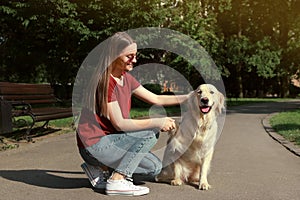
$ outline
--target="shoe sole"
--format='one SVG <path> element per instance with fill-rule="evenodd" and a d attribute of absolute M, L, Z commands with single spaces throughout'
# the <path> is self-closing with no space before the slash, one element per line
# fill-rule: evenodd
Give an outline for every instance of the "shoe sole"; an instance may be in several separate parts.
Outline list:
<path fill-rule="evenodd" d="M 141 196 L 145 195 L 149 193 L 149 189 L 144 189 L 146 190 L 134 191 L 128 191 L 112 190 L 106 190 L 106 194 L 110 196 L 118 196 L 116 195 L 121 196 Z"/>

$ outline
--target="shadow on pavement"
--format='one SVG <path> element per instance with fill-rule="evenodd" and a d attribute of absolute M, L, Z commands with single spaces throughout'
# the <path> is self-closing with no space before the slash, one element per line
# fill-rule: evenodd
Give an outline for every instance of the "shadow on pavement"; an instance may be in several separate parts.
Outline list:
<path fill-rule="evenodd" d="M 6 179 L 13 181 L 20 182 L 41 187 L 60 189 L 70 189 L 77 188 L 90 187 L 89 182 L 87 178 L 78 178 L 78 174 L 79 175 L 83 174 L 83 172 L 58 171 L 54 170 L 53 170 L 27 169 L 29 170 L 0 170 L 0 176 Z"/>
<path fill-rule="evenodd" d="M 105 194 L 105 190 L 101 189 L 92 188 L 87 177 L 85 178 L 77 178 L 85 173 L 83 172 L 61 171 L 53 170 L 29 169 L 25 170 L 0 170 L 0 176 L 8 180 L 24 183 L 30 185 L 41 187 L 56 189 L 64 189 L 87 188 L 91 188 L 96 192 L 101 194 Z M 145 183 L 144 181 L 154 182 L 154 178 L 145 176 L 135 175 L 135 185 L 144 185 Z"/>

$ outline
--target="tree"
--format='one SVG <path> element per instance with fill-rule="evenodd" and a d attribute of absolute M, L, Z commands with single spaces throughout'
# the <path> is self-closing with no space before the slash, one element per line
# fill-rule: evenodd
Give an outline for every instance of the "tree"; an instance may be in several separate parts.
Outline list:
<path fill-rule="evenodd" d="M 175 5 L 173 1 L 163 1 L 167 4 L 164 5 L 167 11 L 166 20 L 163 26 L 180 32 L 190 37 L 199 43 L 208 53 L 217 64 L 218 67 L 222 74 L 226 76 L 226 70 L 220 61 L 219 56 L 220 45 L 223 43 L 223 35 L 218 35 L 216 19 L 218 13 L 228 8 L 229 0 L 220 0 L 216 1 L 204 0 L 200 1 L 196 0 L 191 1 L 176 1 Z M 199 60 L 188 62 L 183 58 L 177 55 L 171 54 L 167 57 L 168 64 L 178 71 L 180 71 L 189 81 L 195 88 L 201 83 L 203 83 L 204 74 L 208 75 L 210 66 L 202 62 L 201 74 L 194 68 L 193 64 L 198 63 Z M 215 79 L 218 77 L 211 77 L 210 78 Z"/>
<path fill-rule="evenodd" d="M 296 37 L 300 32 L 294 26 L 296 20 L 290 20 L 298 15 L 296 1 L 268 1 L 257 0 L 253 1 L 244 0 L 242 1 L 232 0 L 231 9 L 219 15 L 218 22 L 219 26 L 224 34 L 226 43 L 224 47 L 227 52 L 228 62 L 233 65 L 228 69 L 231 73 L 235 71 L 235 77 L 230 77 L 231 80 L 235 81 L 238 86 L 237 90 L 239 91 L 238 96 L 242 97 L 248 86 L 249 81 L 246 81 L 247 73 L 255 71 L 254 77 L 250 76 L 252 80 L 256 79 L 258 84 L 263 82 L 263 80 L 273 79 L 276 75 L 278 78 L 278 84 L 281 89 L 280 95 L 283 97 L 288 95 L 288 84 L 291 73 L 294 74 L 296 69 L 291 66 L 295 65 L 291 61 L 291 51 L 288 47 L 291 42 L 295 44 Z"/>
<path fill-rule="evenodd" d="M 68 83 L 73 82 L 79 67 L 85 56 L 99 43 L 115 32 L 143 26 L 158 26 L 162 17 L 157 8 L 159 0 L 135 1 L 124 0 L 123 2 L 117 1 L 87 0 L 83 1 L 59 0 L 44 0 L 10 1 L 6 0 L 0 4 L 1 24 L 1 52 L 3 52 L 3 62 L 1 66 L 2 73 L 10 76 L 3 76 L 2 79 L 9 81 L 23 81 L 27 82 L 48 81 L 52 83 Z M 36 79 L 37 75 L 41 77 L 39 80 Z M 61 73 L 63 68 L 63 71 L 69 73 Z M 37 71 L 38 68 L 42 70 Z"/>
<path fill-rule="evenodd" d="M 0 81 L 27 82 L 47 82 L 64 85 L 73 83 L 77 72 L 83 60 L 95 46 L 116 32 L 143 27 L 160 27 L 173 29 L 189 36 L 201 44 L 213 59 L 222 73 L 228 93 L 235 96 L 258 95 L 257 87 L 265 83 L 275 85 L 269 90 L 262 93 L 278 93 L 282 96 L 287 96 L 291 76 L 295 74 L 299 68 L 300 38 L 300 18 L 299 14 L 300 2 L 296 0 L 191 0 L 144 0 L 45 0 L 3 0 L 0 4 L 0 14 L 1 18 L 0 31 L 0 52 L 2 56 L 0 71 Z M 196 87 L 201 81 L 202 75 L 193 68 L 193 64 L 199 61 L 189 61 L 171 52 L 151 49 L 140 51 L 139 63 L 145 63 L 151 60 L 159 63 L 168 65 L 180 72 Z M 210 74 L 204 67 L 202 73 Z M 206 62 L 204 58 L 201 62 L 205 66 Z"/>

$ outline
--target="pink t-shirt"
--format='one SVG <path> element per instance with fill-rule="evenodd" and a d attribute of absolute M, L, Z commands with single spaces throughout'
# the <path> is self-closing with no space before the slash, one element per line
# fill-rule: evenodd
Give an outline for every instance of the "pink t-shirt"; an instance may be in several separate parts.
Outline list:
<path fill-rule="evenodd" d="M 91 146 L 96 143 L 100 141 L 101 137 L 110 134 L 116 133 L 117 131 L 113 126 L 110 121 L 110 120 L 103 116 L 99 116 L 91 111 L 83 107 L 81 114 L 78 126 L 77 133 L 77 143 L 79 147 L 86 147 Z M 123 73 L 123 86 L 119 85 L 113 77 L 110 77 L 108 92 L 108 102 L 112 102 L 117 101 L 120 107 L 124 119 L 130 118 L 131 100 L 132 91 L 141 85 L 133 76 L 128 73 Z"/>

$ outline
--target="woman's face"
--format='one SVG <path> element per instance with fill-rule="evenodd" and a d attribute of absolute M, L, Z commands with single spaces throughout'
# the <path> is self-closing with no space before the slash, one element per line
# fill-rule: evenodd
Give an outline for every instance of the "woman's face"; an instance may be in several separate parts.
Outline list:
<path fill-rule="evenodd" d="M 132 70 L 133 68 L 133 66 L 136 62 L 136 52 L 130 52 L 132 53 L 122 56 L 121 56 L 116 60 L 114 68 L 122 71 L 126 71 L 127 72 Z"/>

